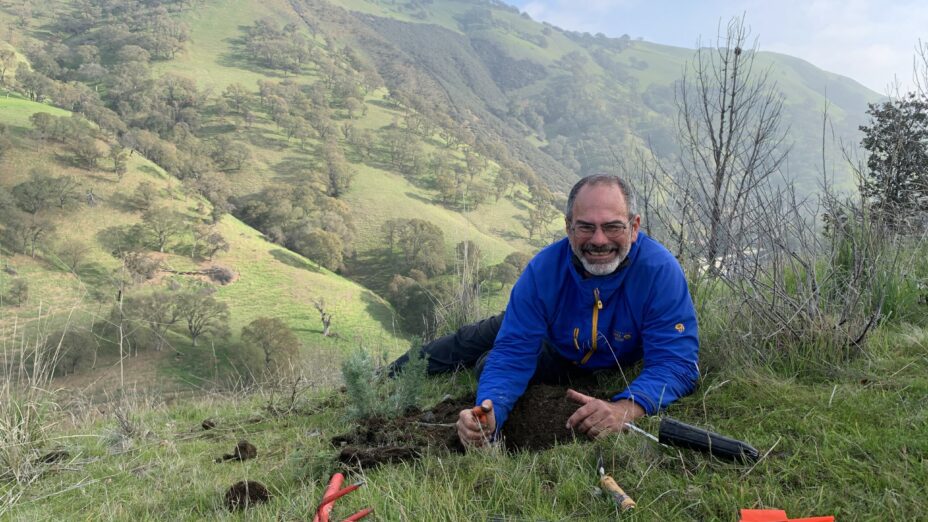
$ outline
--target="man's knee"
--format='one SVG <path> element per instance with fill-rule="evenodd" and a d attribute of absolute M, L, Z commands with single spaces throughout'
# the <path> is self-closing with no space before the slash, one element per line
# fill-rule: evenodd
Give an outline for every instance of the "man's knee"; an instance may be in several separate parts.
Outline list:
<path fill-rule="evenodd" d="M 431 375 L 456 371 L 465 368 L 472 367 L 491 350 L 497 334 L 501 325 L 503 313 L 463 326 L 453 333 L 441 337 L 418 348 L 414 348 L 399 358 L 391 364 L 389 373 L 392 377 L 404 367 L 412 355 L 418 353 L 427 358 L 427 373 Z"/>

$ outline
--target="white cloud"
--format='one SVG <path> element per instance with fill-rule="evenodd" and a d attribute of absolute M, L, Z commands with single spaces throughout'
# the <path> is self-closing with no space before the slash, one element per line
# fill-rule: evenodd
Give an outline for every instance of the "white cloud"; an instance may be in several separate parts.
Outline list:
<path fill-rule="evenodd" d="M 700 35 L 703 41 L 712 41 L 719 20 L 745 13 L 747 21 L 762 50 L 781 52 L 802 58 L 824 69 L 853 78 L 874 90 L 885 92 L 895 75 L 905 88 L 911 88 L 911 72 L 914 49 L 919 39 L 928 40 L 928 3 L 921 0 L 793 0 L 705 0 L 698 2 L 687 0 L 527 0 L 507 0 L 519 5 L 536 20 L 543 20 L 569 30 L 601 32 L 614 36 L 626 33 L 660 43 L 692 47 Z"/>

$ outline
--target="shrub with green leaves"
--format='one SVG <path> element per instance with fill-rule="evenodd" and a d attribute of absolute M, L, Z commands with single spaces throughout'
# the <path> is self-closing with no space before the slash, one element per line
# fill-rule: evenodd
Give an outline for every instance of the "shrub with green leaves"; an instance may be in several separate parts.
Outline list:
<path fill-rule="evenodd" d="M 22 278 L 15 278 L 10 282 L 2 302 L 13 305 L 21 305 L 27 302 L 29 294 L 29 286 L 27 281 Z"/>
<path fill-rule="evenodd" d="M 425 387 L 427 379 L 427 358 L 419 351 L 413 351 L 407 363 L 396 377 L 394 391 L 390 398 L 390 402 L 397 412 L 404 412 L 409 408 L 419 406 Z"/>
<path fill-rule="evenodd" d="M 376 383 L 377 379 L 373 357 L 362 348 L 355 349 L 342 365 L 342 373 L 345 383 L 348 399 L 350 404 L 349 413 L 353 418 L 363 418 L 374 417 L 383 412 L 383 405 L 378 396 Z"/>

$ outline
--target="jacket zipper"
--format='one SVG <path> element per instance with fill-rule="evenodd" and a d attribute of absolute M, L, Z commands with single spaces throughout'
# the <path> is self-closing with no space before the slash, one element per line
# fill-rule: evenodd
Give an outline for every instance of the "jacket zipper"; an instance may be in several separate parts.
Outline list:
<path fill-rule="evenodd" d="M 598 340 L 598 317 L 599 311 L 603 308 L 603 304 L 600 298 L 599 288 L 594 288 L 593 293 L 594 297 L 594 301 L 592 313 L 592 336 L 591 349 L 583 358 L 580 362 L 580 364 L 586 364 L 595 352 L 597 350 Z"/>

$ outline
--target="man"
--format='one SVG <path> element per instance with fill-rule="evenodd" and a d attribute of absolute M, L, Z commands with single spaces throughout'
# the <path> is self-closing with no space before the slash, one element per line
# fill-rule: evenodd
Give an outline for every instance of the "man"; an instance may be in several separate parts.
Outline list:
<path fill-rule="evenodd" d="M 481 446 L 494 438 L 530 382 L 562 382 L 577 374 L 627 367 L 643 359 L 642 372 L 626 389 L 604 401 L 568 389 L 568 398 L 580 406 L 567 420 L 567 426 L 592 437 L 625 430 L 625 424 L 647 414 L 652 414 L 693 390 L 698 376 L 698 347 L 697 320 L 683 272 L 675 258 L 661 245 L 641 232 L 635 197 L 629 185 L 616 176 L 596 175 L 581 179 L 570 191 L 565 212 L 566 238 L 546 247 L 532 259 L 514 286 L 504 315 L 466 327 L 423 348 L 431 373 L 460 365 L 481 364 L 476 403 L 487 413 L 479 420 L 471 408 L 460 412 L 456 430 L 464 445 Z"/>

